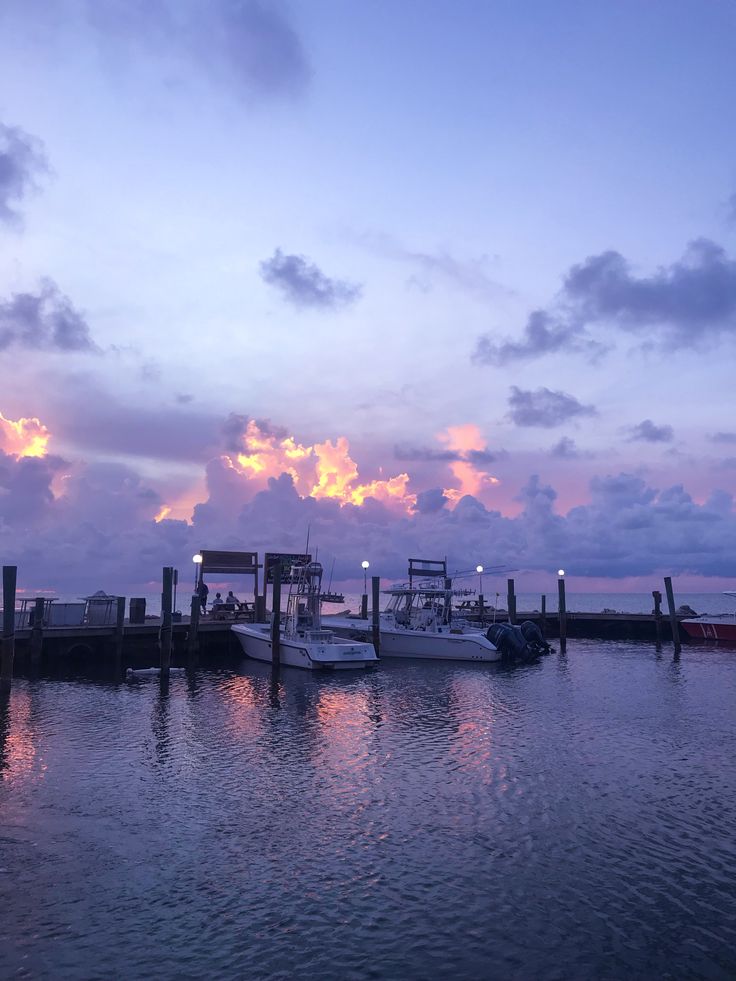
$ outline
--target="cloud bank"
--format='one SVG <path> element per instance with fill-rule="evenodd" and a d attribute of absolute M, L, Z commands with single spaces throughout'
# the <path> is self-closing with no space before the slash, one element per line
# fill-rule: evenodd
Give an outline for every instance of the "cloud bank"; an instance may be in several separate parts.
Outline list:
<path fill-rule="evenodd" d="M 522 390 L 512 385 L 508 403 L 510 407 L 508 416 L 515 425 L 525 427 L 535 426 L 552 428 L 576 417 L 597 415 L 597 410 L 593 406 L 581 404 L 574 396 L 560 391 L 553 391 L 545 387 L 541 387 L 534 391 Z"/>
<path fill-rule="evenodd" d="M 339 439 L 308 447 L 289 437 L 265 434 L 251 419 L 239 426 L 230 418 L 230 436 L 250 453 L 215 455 L 206 465 L 206 486 L 188 521 L 162 518 L 166 502 L 160 493 L 131 467 L 117 463 L 70 462 L 46 452 L 50 433 L 39 420 L 2 420 L 0 427 L 0 543 L 5 561 L 19 565 L 21 582 L 29 588 L 54 588 L 73 595 L 91 588 L 142 588 L 150 580 L 154 593 L 162 565 L 173 564 L 183 571 L 191 568 L 191 555 L 200 547 L 266 550 L 302 548 L 307 528 L 325 560 L 336 558 L 335 578 L 355 578 L 366 555 L 376 573 L 388 578 L 403 576 L 408 555 L 447 556 L 451 569 L 469 568 L 480 562 L 551 574 L 561 565 L 577 576 L 619 577 L 665 573 L 730 576 L 736 542 L 736 517 L 732 495 L 721 489 L 699 504 L 679 484 L 659 490 L 630 472 L 594 477 L 589 484 L 589 501 L 562 514 L 556 511 L 557 490 L 535 475 L 519 491 L 520 512 L 511 518 L 467 493 L 454 502 L 441 487 L 430 487 L 410 496 L 402 477 L 371 482 L 360 476 Z"/>

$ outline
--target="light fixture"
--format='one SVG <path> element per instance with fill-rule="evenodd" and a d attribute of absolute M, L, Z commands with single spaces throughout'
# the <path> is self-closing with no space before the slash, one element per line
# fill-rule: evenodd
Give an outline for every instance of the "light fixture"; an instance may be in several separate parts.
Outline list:
<path fill-rule="evenodd" d="M 559 569 L 558 571 L 558 575 L 561 579 L 562 578 L 565 576 L 565 570 L 563 569 Z"/>
<path fill-rule="evenodd" d="M 200 573 L 201 569 L 201 565 L 203 561 L 203 557 L 200 553 L 196 553 L 192 558 L 192 560 L 195 565 L 195 580 L 194 587 L 196 592 L 198 588 L 199 578 Z"/>

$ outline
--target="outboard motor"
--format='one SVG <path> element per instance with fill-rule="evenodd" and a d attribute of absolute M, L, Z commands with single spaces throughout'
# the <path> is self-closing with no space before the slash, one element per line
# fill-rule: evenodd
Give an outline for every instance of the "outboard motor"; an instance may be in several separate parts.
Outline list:
<path fill-rule="evenodd" d="M 545 641 L 539 628 L 534 622 L 528 620 L 521 623 L 520 628 L 523 635 L 530 647 L 538 654 L 549 654 L 553 648 Z"/>
<path fill-rule="evenodd" d="M 504 660 L 513 661 L 528 661 L 533 659 L 536 655 L 528 643 L 520 628 L 506 623 L 496 623 L 489 626 L 486 636 L 501 653 Z"/>

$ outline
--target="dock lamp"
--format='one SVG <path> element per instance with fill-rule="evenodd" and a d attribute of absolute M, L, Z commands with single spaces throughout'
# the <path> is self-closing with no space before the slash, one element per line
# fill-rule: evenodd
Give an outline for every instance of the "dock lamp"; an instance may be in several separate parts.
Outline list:
<path fill-rule="evenodd" d="M 479 593 L 481 594 L 483 593 L 482 580 L 482 574 L 484 570 L 483 566 L 479 564 L 476 567 L 476 571 L 479 576 Z"/>
<path fill-rule="evenodd" d="M 565 570 L 563 569 L 558 569 L 558 577 L 563 578 L 564 578 L 565 574 Z"/>
<path fill-rule="evenodd" d="M 192 557 L 192 560 L 195 566 L 195 593 L 197 590 L 201 567 L 203 561 L 203 557 L 199 552 Z"/>

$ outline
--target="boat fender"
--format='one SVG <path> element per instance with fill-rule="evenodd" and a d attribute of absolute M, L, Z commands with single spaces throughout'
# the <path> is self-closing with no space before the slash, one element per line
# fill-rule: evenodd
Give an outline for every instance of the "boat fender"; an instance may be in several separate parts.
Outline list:
<path fill-rule="evenodd" d="M 161 668 L 157 667 L 138 669 L 134 669 L 129 667 L 126 671 L 126 680 L 131 680 L 137 677 L 145 677 L 160 676 L 161 672 Z M 186 673 L 186 669 L 179 667 L 170 667 L 169 671 L 171 675 L 181 675 Z"/>

